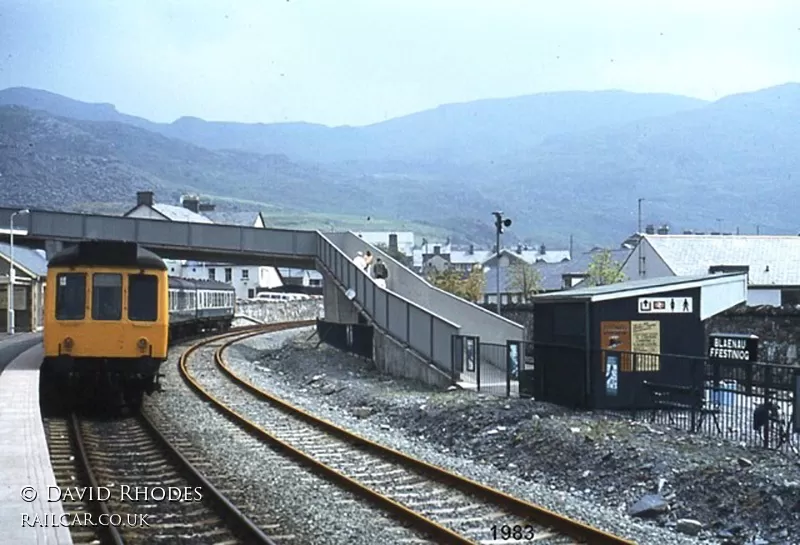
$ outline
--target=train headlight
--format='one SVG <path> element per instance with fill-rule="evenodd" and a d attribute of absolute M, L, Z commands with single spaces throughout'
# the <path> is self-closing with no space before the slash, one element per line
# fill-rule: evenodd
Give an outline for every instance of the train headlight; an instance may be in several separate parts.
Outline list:
<path fill-rule="evenodd" d="M 137 348 L 138 346 L 139 351 L 144 352 L 146 351 L 148 345 L 148 341 L 144 338 L 140 338 L 137 343 Z"/>
<path fill-rule="evenodd" d="M 66 337 L 63 342 L 63 346 L 65 350 L 65 351 L 70 352 L 74 346 L 74 340 L 70 337 Z"/>

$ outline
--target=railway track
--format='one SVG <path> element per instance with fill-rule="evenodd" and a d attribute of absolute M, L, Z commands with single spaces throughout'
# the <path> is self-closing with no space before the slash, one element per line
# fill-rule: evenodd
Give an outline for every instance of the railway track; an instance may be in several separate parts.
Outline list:
<path fill-rule="evenodd" d="M 155 543 L 182 543 L 227 545 L 240 544 L 287 545 L 293 543 L 292 536 L 281 536 L 280 540 L 270 538 L 260 528 L 278 528 L 264 517 L 254 522 L 242 514 L 197 468 L 181 451 L 192 452 L 189 443 L 175 445 L 159 432 L 145 416 L 137 416 L 112 420 L 83 419 L 72 413 L 68 418 L 44 418 L 56 481 L 62 492 L 62 503 L 68 516 L 89 514 L 90 520 L 98 524 L 73 524 L 70 528 L 74 543 L 150 544 Z M 72 501 L 64 497 L 84 487 L 96 492 L 88 501 Z"/>
<path fill-rule="evenodd" d="M 229 334 L 195 344 L 181 356 L 179 367 L 184 380 L 217 408 L 241 426 L 300 462 L 322 473 L 340 485 L 359 494 L 390 512 L 397 518 L 441 543 L 456 544 L 532 543 L 554 543 L 627 544 L 631 542 L 554 513 L 541 507 L 508 495 L 361 437 L 293 406 L 234 374 L 224 360 L 224 351 L 234 343 L 265 332 L 309 325 L 309 321 L 274 325 L 261 331 Z M 195 351 L 208 346 L 214 347 L 214 366 L 190 366 L 190 357 Z M 211 369 L 225 374 L 231 380 L 216 392 L 204 384 Z"/>

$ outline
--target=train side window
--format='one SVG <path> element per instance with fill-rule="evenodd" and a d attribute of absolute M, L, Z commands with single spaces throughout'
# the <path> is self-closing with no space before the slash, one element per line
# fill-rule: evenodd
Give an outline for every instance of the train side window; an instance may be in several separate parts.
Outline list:
<path fill-rule="evenodd" d="M 83 273 L 60 273 L 57 277 L 57 281 L 55 311 L 55 318 L 58 320 L 83 320 L 85 317 L 86 295 L 86 275 Z"/>
<path fill-rule="evenodd" d="M 139 274 L 133 274 L 128 277 L 129 282 L 128 299 L 128 319 L 134 321 L 147 321 L 152 322 L 157 320 L 158 314 L 158 279 L 155 275 Z"/>
<path fill-rule="evenodd" d="M 92 320 L 121 320 L 122 316 L 122 275 L 115 273 L 95 273 L 93 277 L 92 304 Z"/>

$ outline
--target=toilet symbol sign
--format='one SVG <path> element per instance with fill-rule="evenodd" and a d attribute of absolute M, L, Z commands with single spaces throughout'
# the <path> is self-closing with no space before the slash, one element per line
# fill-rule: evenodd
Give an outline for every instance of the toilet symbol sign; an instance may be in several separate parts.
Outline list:
<path fill-rule="evenodd" d="M 647 297 L 638 299 L 638 310 L 640 314 L 663 313 L 693 313 L 693 298 L 689 297 L 673 297 L 653 298 Z"/>

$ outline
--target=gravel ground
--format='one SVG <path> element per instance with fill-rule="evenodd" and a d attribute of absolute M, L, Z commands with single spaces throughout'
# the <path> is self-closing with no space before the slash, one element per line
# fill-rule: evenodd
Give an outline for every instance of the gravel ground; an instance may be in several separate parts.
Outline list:
<path fill-rule="evenodd" d="M 233 346 L 226 357 L 236 372 L 296 404 L 360 434 L 564 514 L 643 544 L 677 543 L 786 544 L 800 542 L 800 469 L 793 459 L 774 453 L 740 448 L 709 437 L 585 413 L 576 413 L 551 405 L 528 400 L 497 398 L 465 391 L 442 392 L 376 373 L 371 363 L 319 345 L 312 327 L 297 333 L 284 334 L 284 338 L 295 337 L 278 351 L 273 335 L 259 336 Z M 647 495 L 653 512 L 641 517 L 628 516 L 631 508 Z M 696 538 L 685 535 L 700 530 Z"/>
<path fill-rule="evenodd" d="M 172 358 L 162 367 L 164 392 L 145 399 L 144 411 L 167 417 L 173 425 L 181 430 L 187 440 L 207 453 L 209 461 L 220 460 L 218 471 L 227 482 L 226 488 L 237 488 L 246 502 L 242 509 L 269 513 L 280 522 L 282 529 L 294 534 L 293 544 L 372 545 L 379 543 L 425 543 L 410 531 L 398 528 L 397 522 L 353 496 L 265 446 L 260 440 L 251 437 L 216 411 L 185 385 L 176 367 L 180 346 L 170 352 Z M 279 332 L 262 337 L 258 344 L 266 349 L 279 349 L 295 332 Z M 190 365 L 210 365 L 213 349 L 200 349 L 193 354 Z M 217 371 L 197 374 L 208 380 Z"/>

